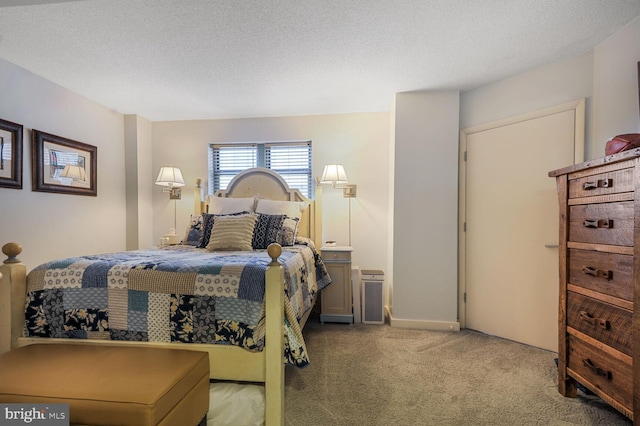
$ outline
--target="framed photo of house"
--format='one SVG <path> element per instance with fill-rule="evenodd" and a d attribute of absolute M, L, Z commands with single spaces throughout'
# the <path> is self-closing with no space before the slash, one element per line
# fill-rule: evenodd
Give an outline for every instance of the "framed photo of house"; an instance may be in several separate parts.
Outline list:
<path fill-rule="evenodd" d="M 60 193 L 78 195 L 97 196 L 97 147 L 37 130 L 32 130 L 32 191 Z"/>
<path fill-rule="evenodd" d="M 22 189 L 22 166 L 23 158 L 22 154 L 23 140 L 23 125 L 0 119 L 0 187 L 18 189 Z"/>

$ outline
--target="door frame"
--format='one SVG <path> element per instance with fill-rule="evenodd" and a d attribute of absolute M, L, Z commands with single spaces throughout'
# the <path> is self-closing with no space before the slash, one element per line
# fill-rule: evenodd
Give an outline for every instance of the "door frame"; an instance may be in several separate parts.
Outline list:
<path fill-rule="evenodd" d="M 542 117 L 568 111 L 574 111 L 575 122 L 574 137 L 574 164 L 584 162 L 585 140 L 585 97 L 577 100 L 556 106 L 495 121 L 488 123 L 467 128 L 460 130 L 459 145 L 459 192 L 458 243 L 458 321 L 461 328 L 466 328 L 466 235 L 465 231 L 466 215 L 466 163 L 467 137 L 472 134 Z"/>

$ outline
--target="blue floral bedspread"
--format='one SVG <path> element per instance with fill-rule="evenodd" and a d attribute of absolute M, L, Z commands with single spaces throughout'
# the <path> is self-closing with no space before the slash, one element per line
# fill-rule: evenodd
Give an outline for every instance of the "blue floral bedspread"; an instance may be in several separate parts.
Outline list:
<path fill-rule="evenodd" d="M 188 246 L 173 246 L 161 249 L 143 250 L 77 257 L 54 261 L 41 265 L 30 272 L 27 281 L 27 297 L 25 314 L 26 336 L 37 337 L 225 344 L 240 346 L 252 351 L 261 351 L 264 345 L 264 316 L 265 272 L 270 259 L 265 250 L 237 252 L 213 252 Z M 299 323 L 300 318 L 308 311 L 317 292 L 331 282 L 324 265 L 312 245 L 285 246 L 279 260 L 283 265 L 285 277 L 285 362 L 302 368 L 309 362 Z"/>

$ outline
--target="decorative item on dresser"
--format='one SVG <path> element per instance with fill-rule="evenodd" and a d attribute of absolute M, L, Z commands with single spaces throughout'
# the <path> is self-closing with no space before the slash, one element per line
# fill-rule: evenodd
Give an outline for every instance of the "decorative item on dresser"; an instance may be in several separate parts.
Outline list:
<path fill-rule="evenodd" d="M 633 420 L 640 411 L 640 310 L 635 309 L 640 303 L 640 148 L 631 150 L 549 172 L 549 176 L 556 178 L 559 203 L 559 317 L 558 382 L 559 391 L 563 396 L 576 397 L 578 382 L 602 398 L 606 402 Z"/>

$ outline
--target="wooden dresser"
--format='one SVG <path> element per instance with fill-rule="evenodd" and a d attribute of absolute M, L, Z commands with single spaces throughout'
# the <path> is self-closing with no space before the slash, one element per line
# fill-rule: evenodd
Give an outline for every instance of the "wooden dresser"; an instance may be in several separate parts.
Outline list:
<path fill-rule="evenodd" d="M 559 244 L 559 314 L 558 385 L 560 394 L 570 397 L 576 397 L 576 384 L 580 383 L 631 419 L 640 411 L 640 362 L 632 362 L 640 353 L 640 313 L 633 309 L 640 304 L 640 148 L 549 172 L 549 176 L 556 178 L 560 209 Z"/>

